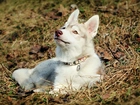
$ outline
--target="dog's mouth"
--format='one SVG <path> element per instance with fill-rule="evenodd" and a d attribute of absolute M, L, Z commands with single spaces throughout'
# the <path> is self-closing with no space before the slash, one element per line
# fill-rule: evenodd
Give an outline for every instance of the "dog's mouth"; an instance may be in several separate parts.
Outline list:
<path fill-rule="evenodd" d="M 54 37 L 56 38 L 53 39 L 58 40 L 66 44 L 70 44 L 70 43 L 63 40 L 59 38 Z"/>

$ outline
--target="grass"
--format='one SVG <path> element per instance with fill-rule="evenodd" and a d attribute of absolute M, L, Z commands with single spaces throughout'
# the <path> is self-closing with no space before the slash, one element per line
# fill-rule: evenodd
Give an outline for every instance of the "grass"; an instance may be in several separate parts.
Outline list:
<path fill-rule="evenodd" d="M 0 3 L 0 60 L 0 87 L 0 104 L 10 105 L 13 104 L 18 105 L 16 104 L 22 105 L 26 104 L 30 105 L 35 104 L 47 104 L 52 105 L 56 104 L 79 105 L 103 104 L 130 105 L 140 105 L 140 29 L 140 15 L 139 17 L 140 9 L 140 4 L 139 0 L 126 0 L 128 1 L 118 0 L 113 1 L 111 0 L 97 0 L 91 1 L 89 0 L 81 2 L 77 0 L 73 0 L 69 1 L 67 0 L 63 1 L 57 0 L 59 1 L 32 0 L 28 1 L 24 0 L 1 0 Z M 55 51 L 55 45 L 53 41 L 53 35 L 54 31 L 62 26 L 71 12 L 71 4 L 77 4 L 81 12 L 80 17 L 81 21 L 85 21 L 94 14 L 98 14 L 100 17 L 100 25 L 99 29 L 98 34 L 94 40 L 96 48 L 97 53 L 103 60 L 105 67 L 106 74 L 102 83 L 98 83 L 96 86 L 91 89 L 81 90 L 75 93 L 64 95 L 55 96 L 47 94 L 35 93 L 25 93 L 11 77 L 12 72 L 17 68 L 26 67 L 30 68 L 35 66 L 39 62 L 43 60 L 51 58 L 55 56 L 54 49 Z"/>

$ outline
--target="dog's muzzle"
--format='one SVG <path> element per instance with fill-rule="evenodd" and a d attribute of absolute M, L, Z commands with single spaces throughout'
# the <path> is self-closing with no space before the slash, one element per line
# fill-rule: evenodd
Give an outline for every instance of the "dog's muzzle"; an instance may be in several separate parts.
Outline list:
<path fill-rule="evenodd" d="M 62 42 L 66 44 L 70 44 L 70 43 L 63 40 L 62 39 L 60 36 L 64 34 L 63 33 L 61 30 L 57 30 L 56 32 L 55 30 L 55 34 L 54 39 Z"/>
<path fill-rule="evenodd" d="M 70 43 L 63 40 L 57 37 L 54 38 L 54 39 L 62 42 L 66 44 L 70 44 Z"/>

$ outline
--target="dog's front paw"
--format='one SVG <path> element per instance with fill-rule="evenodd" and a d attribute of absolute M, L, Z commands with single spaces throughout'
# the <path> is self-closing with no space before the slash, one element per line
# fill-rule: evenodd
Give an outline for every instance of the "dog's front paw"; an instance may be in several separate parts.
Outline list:
<path fill-rule="evenodd" d="M 52 90 L 50 91 L 49 92 L 50 95 L 58 96 L 59 93 L 53 90 Z"/>
<path fill-rule="evenodd" d="M 56 89 L 52 90 L 48 93 L 52 95 L 58 96 L 58 94 L 66 94 L 68 93 L 64 90 Z"/>
<path fill-rule="evenodd" d="M 41 88 L 33 90 L 33 92 L 40 93 L 41 93 L 45 92 L 45 90 Z"/>

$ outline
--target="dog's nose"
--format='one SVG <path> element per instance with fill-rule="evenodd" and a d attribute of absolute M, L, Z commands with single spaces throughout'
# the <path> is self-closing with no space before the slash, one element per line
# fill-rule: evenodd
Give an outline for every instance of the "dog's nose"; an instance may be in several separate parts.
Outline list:
<path fill-rule="evenodd" d="M 56 30 L 58 31 L 55 31 L 55 35 L 58 37 L 64 33 L 60 30 Z"/>

